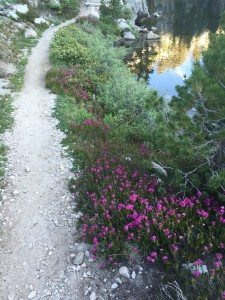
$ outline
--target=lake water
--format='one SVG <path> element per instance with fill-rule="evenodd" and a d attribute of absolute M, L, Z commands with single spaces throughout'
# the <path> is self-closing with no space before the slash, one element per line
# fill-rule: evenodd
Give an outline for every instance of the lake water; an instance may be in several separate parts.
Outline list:
<path fill-rule="evenodd" d="M 157 28 L 156 33 L 162 37 L 159 41 L 139 41 L 133 46 L 133 50 L 129 54 L 127 58 L 130 69 L 137 74 L 139 78 L 142 77 L 146 79 L 149 88 L 153 87 L 162 95 L 167 99 L 169 99 L 176 94 L 175 85 L 183 85 L 184 79 L 190 76 L 194 61 L 201 60 L 203 50 L 207 50 L 209 43 L 209 32 L 215 32 L 218 28 L 219 15 L 225 8 L 225 0 L 149 0 L 148 3 L 150 14 L 160 11 L 162 12 L 161 16 L 145 24 L 150 29 L 152 25 Z"/>

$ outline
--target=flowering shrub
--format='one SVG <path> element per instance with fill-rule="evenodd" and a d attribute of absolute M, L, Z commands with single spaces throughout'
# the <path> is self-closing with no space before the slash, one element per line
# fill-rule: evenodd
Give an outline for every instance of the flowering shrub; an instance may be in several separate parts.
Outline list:
<path fill-rule="evenodd" d="M 141 174 L 129 160 L 118 160 L 114 158 L 108 159 L 102 156 L 94 164 L 85 168 L 82 174 L 76 183 L 76 197 L 77 210 L 83 213 L 80 219 L 83 229 L 83 238 L 94 242 L 93 255 L 104 254 L 109 263 L 117 263 L 124 255 L 129 259 L 136 254 L 144 256 L 148 262 L 153 263 L 157 261 L 164 262 L 172 261 L 181 262 L 192 261 L 211 251 L 220 250 L 220 253 L 224 252 L 224 246 L 225 234 L 223 230 L 225 222 L 225 209 L 218 204 L 213 198 L 202 199 L 200 192 L 192 197 L 179 197 L 164 189 L 158 177 L 154 174 Z M 214 267 L 219 268 L 222 254 L 218 254 Z"/>
<path fill-rule="evenodd" d="M 67 69 L 59 68 L 53 68 L 48 71 L 46 81 L 46 85 L 49 89 L 50 87 L 54 93 L 59 94 L 66 94 L 75 98 L 78 102 L 90 100 L 90 92 L 92 89 L 92 84 L 88 81 L 83 78 L 82 77 L 81 72 L 78 68 L 74 66 L 69 66 L 71 67 Z"/>
<path fill-rule="evenodd" d="M 81 136 L 85 139 L 83 140 L 91 140 L 92 142 L 95 140 L 100 140 L 98 139 L 105 140 L 107 137 L 108 132 L 109 134 L 110 129 L 109 125 L 104 123 L 103 119 L 96 119 L 90 118 L 83 121 L 79 124 L 72 124 L 71 126 L 72 130 L 72 134 L 75 134 L 76 138 L 77 136 Z"/>

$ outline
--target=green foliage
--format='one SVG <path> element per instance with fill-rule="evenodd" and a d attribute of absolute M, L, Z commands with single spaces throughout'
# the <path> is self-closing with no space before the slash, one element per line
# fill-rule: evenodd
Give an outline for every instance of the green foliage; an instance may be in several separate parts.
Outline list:
<path fill-rule="evenodd" d="M 118 26 L 116 22 L 112 17 L 113 16 L 108 15 L 104 15 L 100 17 L 99 23 L 99 27 L 102 33 L 106 36 L 110 35 L 114 36 L 118 36 L 119 34 L 119 30 Z"/>
<path fill-rule="evenodd" d="M 190 187 L 197 186 L 208 193 L 216 194 L 220 199 L 224 199 L 224 178 L 225 156 L 224 152 L 225 140 L 225 104 L 223 99 L 225 98 L 225 75 L 224 60 L 225 54 L 224 50 L 225 46 L 225 33 L 222 31 L 218 34 L 211 35 L 211 42 L 209 48 L 203 55 L 204 65 L 196 64 L 190 78 L 186 80 L 186 86 L 177 88 L 180 97 L 175 97 L 171 103 L 171 111 L 170 116 L 173 132 L 181 133 L 181 142 L 189 140 L 189 145 L 184 144 L 183 151 L 185 151 L 186 162 L 184 166 L 179 165 L 179 168 L 190 175 L 186 176 L 186 181 Z M 190 115 L 191 108 L 194 113 Z M 180 153 L 177 157 L 182 157 Z M 222 28 L 225 25 L 221 23 Z"/>
<path fill-rule="evenodd" d="M 50 1 L 47 3 L 47 7 L 53 10 L 60 11 L 61 10 L 61 6 L 60 3 L 58 4 L 54 1 Z"/>
<path fill-rule="evenodd" d="M 83 64 L 88 63 L 90 59 L 88 55 L 88 52 L 86 40 L 86 34 L 75 26 L 71 25 L 66 28 L 62 28 L 56 33 L 51 46 L 50 57 L 52 63 L 65 64 L 69 66 L 71 64 Z"/>
<path fill-rule="evenodd" d="M 4 131 L 10 127 L 12 123 L 12 118 L 11 114 L 13 110 L 12 107 L 12 97 L 8 94 L 4 94 L 6 95 L 0 95 L 0 133 L 4 133 Z"/>
<path fill-rule="evenodd" d="M 55 117 L 60 120 L 59 127 L 59 128 L 65 132 L 71 132 L 71 124 L 76 123 L 80 123 L 85 120 L 92 117 L 92 114 L 87 112 L 87 110 L 81 105 L 80 107 L 74 104 L 74 99 L 71 97 L 65 95 L 61 95 L 57 97 L 56 108 L 54 113 Z"/>
<path fill-rule="evenodd" d="M 68 9 L 77 10 L 79 7 L 79 1 L 75 0 L 62 0 L 61 3 L 62 10 L 63 9 Z"/>
<path fill-rule="evenodd" d="M 1 134 L 5 132 L 6 129 L 9 129 L 12 124 L 13 120 L 11 115 L 13 110 L 12 105 L 12 97 L 8 94 L 4 94 L 6 95 L 0 95 L 0 132 Z M 3 184 L 2 182 L 2 178 L 4 174 L 6 159 L 6 147 L 0 139 L 0 188 L 1 188 Z"/>
<path fill-rule="evenodd" d="M 20 61 L 18 68 L 16 72 L 16 74 L 12 75 L 10 79 L 10 89 L 13 91 L 20 91 L 22 88 L 24 83 L 24 79 L 25 67 L 27 63 L 28 59 L 26 58 L 22 58 Z"/>
<path fill-rule="evenodd" d="M 97 26 L 99 22 L 99 19 L 98 18 L 91 15 L 87 16 L 82 16 L 77 18 L 76 23 L 80 24 L 87 23 L 94 25 L 92 26 Z"/>

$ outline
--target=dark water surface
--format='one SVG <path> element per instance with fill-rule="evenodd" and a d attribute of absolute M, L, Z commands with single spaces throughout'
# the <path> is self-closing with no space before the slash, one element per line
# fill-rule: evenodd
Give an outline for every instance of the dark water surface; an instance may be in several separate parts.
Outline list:
<path fill-rule="evenodd" d="M 153 87 L 162 95 L 169 100 L 172 95 L 176 95 L 175 85 L 183 85 L 184 78 L 190 76 L 193 64 L 197 60 L 201 60 L 202 52 L 208 48 L 209 42 L 209 32 L 215 32 L 218 28 L 218 23 L 220 14 L 225 8 L 225 0 L 148 0 L 149 12 L 151 14 L 158 11 L 162 12 L 161 17 L 150 21 L 147 25 L 150 29 L 152 25 L 157 28 L 156 33 L 161 36 L 160 41 L 150 41 L 146 42 L 140 41 L 134 45 L 133 51 L 128 56 L 128 64 L 131 70 L 137 74 L 139 78 L 144 77 L 148 83 L 148 88 Z"/>

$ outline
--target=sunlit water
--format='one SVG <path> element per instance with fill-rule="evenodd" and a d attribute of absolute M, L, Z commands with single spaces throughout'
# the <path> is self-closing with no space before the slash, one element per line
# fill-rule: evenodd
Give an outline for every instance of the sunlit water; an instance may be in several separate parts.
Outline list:
<path fill-rule="evenodd" d="M 169 100 L 176 92 L 175 85 L 184 85 L 184 79 L 190 76 L 194 62 L 202 59 L 202 52 L 208 48 L 209 42 L 209 33 L 217 31 L 218 25 L 219 15 L 225 8 L 225 0 L 149 0 L 149 9 L 150 13 L 157 11 L 162 11 L 161 17 L 150 22 L 147 26 L 156 26 L 157 32 L 162 38 L 158 41 L 139 42 L 135 44 L 133 50 L 128 57 L 128 64 L 131 70 L 139 76 L 145 78 L 149 88 L 153 87 L 163 96 Z"/>

